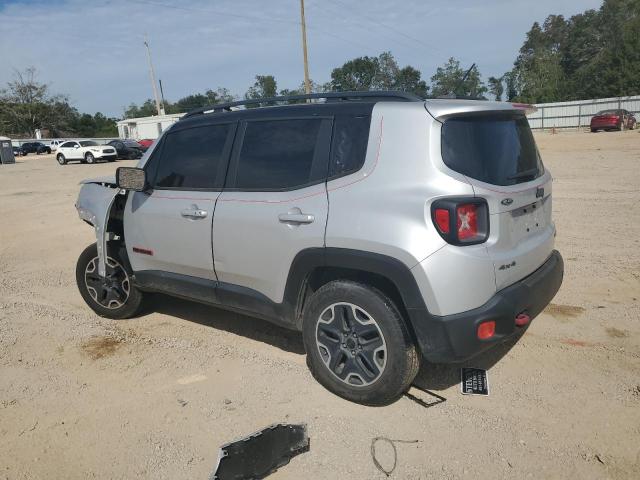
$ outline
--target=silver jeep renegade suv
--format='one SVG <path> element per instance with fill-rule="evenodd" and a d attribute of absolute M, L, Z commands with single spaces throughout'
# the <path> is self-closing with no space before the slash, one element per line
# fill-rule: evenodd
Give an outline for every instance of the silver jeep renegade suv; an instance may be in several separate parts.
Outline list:
<path fill-rule="evenodd" d="M 309 368 L 317 380 L 335 394 L 363 404 L 376 405 L 391 403 L 411 385 L 423 357 L 430 362 L 460 362 L 522 331 L 543 310 L 561 286 L 564 262 L 554 247 L 555 228 L 552 219 L 551 175 L 543 166 L 522 106 L 496 102 L 461 100 L 426 100 L 399 92 L 357 92 L 257 100 L 267 107 L 242 109 L 243 101 L 191 111 L 161 136 L 135 168 L 118 167 L 115 177 L 84 181 L 76 204 L 80 217 L 95 228 L 97 242 L 79 256 L 76 273 L 78 287 L 87 304 L 100 315 L 116 319 L 135 316 L 148 292 L 159 292 L 245 313 L 302 332 Z"/>

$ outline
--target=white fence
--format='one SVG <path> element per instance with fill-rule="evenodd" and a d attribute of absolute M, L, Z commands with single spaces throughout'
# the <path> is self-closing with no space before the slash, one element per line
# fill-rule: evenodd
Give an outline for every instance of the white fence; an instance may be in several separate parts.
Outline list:
<path fill-rule="evenodd" d="M 640 96 L 617 97 L 577 101 L 536 104 L 538 111 L 527 116 L 532 129 L 561 128 L 588 128 L 592 117 L 598 112 L 602 110 L 613 109 L 625 109 L 635 114 L 640 114 Z"/>

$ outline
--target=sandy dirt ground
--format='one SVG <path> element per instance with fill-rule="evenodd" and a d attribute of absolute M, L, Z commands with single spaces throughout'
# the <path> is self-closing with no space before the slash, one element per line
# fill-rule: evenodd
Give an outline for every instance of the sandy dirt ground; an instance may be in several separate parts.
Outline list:
<path fill-rule="evenodd" d="M 220 445 L 277 422 L 307 422 L 312 448 L 273 475 L 276 479 L 384 479 L 369 455 L 372 438 L 379 436 L 420 442 L 398 445 L 396 479 L 534 478 L 627 479 L 640 477 L 640 132 L 536 134 L 546 166 L 554 173 L 554 213 L 558 231 L 557 246 L 566 260 L 565 282 L 553 302 L 517 343 L 506 345 L 468 362 L 468 366 L 489 367 L 491 394 L 487 397 L 461 395 L 458 366 L 424 365 L 411 393 L 389 407 L 373 408 L 353 404 L 332 395 L 315 382 L 307 370 L 300 335 L 254 319 L 216 309 L 159 296 L 154 299 L 155 312 L 125 322 L 98 318 L 82 301 L 74 281 L 75 261 L 84 247 L 93 242 L 93 230 L 78 219 L 74 206 L 81 179 L 113 172 L 117 166 L 134 163 L 58 166 L 52 156 L 28 156 L 12 166 L 0 166 L 0 479 L 101 478 L 205 479 L 212 472 Z M 392 462 L 390 448 L 380 444 L 379 457 L 385 467 Z"/>

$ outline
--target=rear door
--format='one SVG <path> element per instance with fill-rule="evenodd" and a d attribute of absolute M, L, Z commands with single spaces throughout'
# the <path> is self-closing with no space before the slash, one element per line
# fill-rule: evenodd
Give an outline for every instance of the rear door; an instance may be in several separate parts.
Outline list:
<path fill-rule="evenodd" d="M 476 196 L 487 199 L 490 216 L 490 236 L 485 245 L 494 263 L 497 289 L 501 290 L 535 271 L 549 256 L 553 250 L 555 230 L 552 220 L 551 175 L 544 168 L 526 117 L 518 112 L 503 112 L 455 116 L 444 121 L 442 129 L 442 158 L 448 167 L 466 176 Z"/>
<path fill-rule="evenodd" d="M 145 166 L 152 188 L 150 193 L 136 192 L 129 195 L 124 216 L 124 225 L 127 251 L 134 271 L 153 270 L 215 281 L 212 246 L 212 223 L 216 201 L 220 193 L 236 126 L 235 122 L 182 128 L 176 127 L 166 134 Z"/>
<path fill-rule="evenodd" d="M 239 128 L 238 137 L 229 169 L 225 189 L 218 201 L 214 218 L 213 239 L 216 271 L 220 282 L 219 296 L 223 299 L 226 291 L 243 287 L 245 295 L 260 294 L 277 303 L 282 301 L 289 269 L 297 253 L 306 248 L 323 247 L 328 208 L 326 180 L 332 122 L 331 118 L 307 117 L 303 118 L 269 118 L 242 122 Z"/>

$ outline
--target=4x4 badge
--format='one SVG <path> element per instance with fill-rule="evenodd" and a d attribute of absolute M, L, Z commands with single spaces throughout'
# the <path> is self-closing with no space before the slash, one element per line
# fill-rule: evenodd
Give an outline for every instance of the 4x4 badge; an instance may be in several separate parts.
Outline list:
<path fill-rule="evenodd" d="M 511 198 L 506 198 L 501 201 L 501 202 L 503 205 L 508 206 L 512 204 L 513 203 L 513 199 Z"/>

